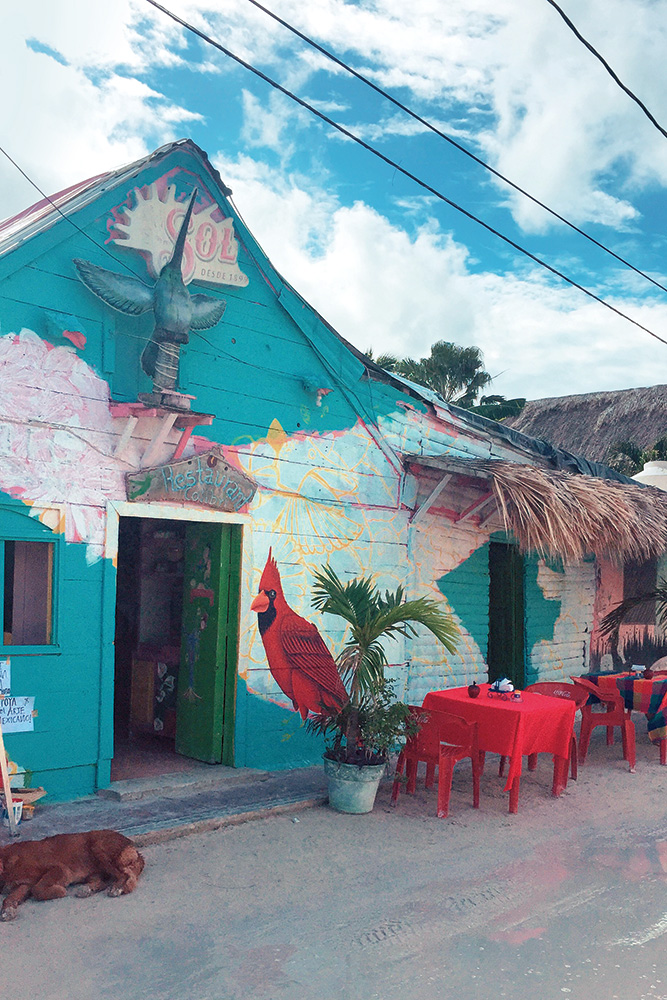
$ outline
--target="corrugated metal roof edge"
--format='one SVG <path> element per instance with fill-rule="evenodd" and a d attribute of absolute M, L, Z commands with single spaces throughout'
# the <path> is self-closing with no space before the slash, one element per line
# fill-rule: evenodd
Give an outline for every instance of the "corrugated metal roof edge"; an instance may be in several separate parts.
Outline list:
<path fill-rule="evenodd" d="M 554 468 L 577 474 L 585 474 L 595 478 L 614 480 L 623 483 L 636 485 L 636 481 L 599 462 L 591 462 L 583 457 L 554 446 L 542 439 L 528 436 L 489 418 L 449 404 L 449 408 L 472 426 L 481 429 L 486 429 L 508 443 L 513 444 L 535 454 L 547 459 Z"/>
<path fill-rule="evenodd" d="M 490 418 L 475 413 L 446 401 L 440 394 L 393 373 L 385 371 L 351 345 L 347 345 L 365 362 L 369 375 L 377 377 L 381 380 L 391 382 L 432 406 L 449 410 L 452 414 L 475 430 L 488 434 L 532 456 L 536 456 L 546 460 L 552 467 L 576 474 L 584 474 L 596 478 L 607 479 L 629 484 L 636 485 L 636 481 L 610 468 L 602 463 L 592 462 L 583 457 L 554 446 L 542 439 L 529 436 Z"/>

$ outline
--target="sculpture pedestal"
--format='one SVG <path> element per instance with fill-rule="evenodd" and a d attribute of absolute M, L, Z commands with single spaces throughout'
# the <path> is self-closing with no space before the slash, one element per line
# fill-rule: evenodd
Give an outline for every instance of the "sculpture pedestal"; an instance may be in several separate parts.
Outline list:
<path fill-rule="evenodd" d="M 142 393 L 138 395 L 138 400 L 148 407 L 163 406 L 183 410 L 191 410 L 191 401 L 197 397 L 173 391 L 154 392 L 148 393 Z"/>

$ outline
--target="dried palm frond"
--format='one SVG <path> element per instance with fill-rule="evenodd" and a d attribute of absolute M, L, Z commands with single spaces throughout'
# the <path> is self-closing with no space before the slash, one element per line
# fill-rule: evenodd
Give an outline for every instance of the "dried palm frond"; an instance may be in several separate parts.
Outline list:
<path fill-rule="evenodd" d="M 608 462 L 610 451 L 621 439 L 633 442 L 640 450 L 649 449 L 667 433 L 667 384 L 647 387 L 590 393 L 534 400 L 529 400 L 518 415 L 507 419 L 506 424 L 529 436 L 545 439 L 553 445 L 593 461 Z"/>
<path fill-rule="evenodd" d="M 559 556 L 566 562 L 578 562 L 591 553 L 620 562 L 633 560 L 641 561 L 667 551 L 667 495 L 658 489 L 503 461 L 487 461 L 473 463 L 491 477 L 496 502 L 506 528 L 516 539 L 522 550 L 535 552 L 543 556 Z"/>

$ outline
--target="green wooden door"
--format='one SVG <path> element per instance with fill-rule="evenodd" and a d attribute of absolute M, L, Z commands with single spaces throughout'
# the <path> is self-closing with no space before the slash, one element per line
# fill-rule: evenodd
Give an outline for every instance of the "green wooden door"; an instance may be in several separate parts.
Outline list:
<path fill-rule="evenodd" d="M 487 662 L 491 681 L 503 676 L 510 677 L 516 688 L 523 689 L 525 682 L 524 615 L 524 574 L 523 559 L 515 545 L 491 542 L 489 549 L 489 629 Z"/>
<path fill-rule="evenodd" d="M 237 670 L 241 548 L 241 527 L 234 525 L 191 523 L 186 528 L 181 651 L 177 704 L 176 751 L 182 755 L 210 763 L 233 763 L 234 696 Z"/>

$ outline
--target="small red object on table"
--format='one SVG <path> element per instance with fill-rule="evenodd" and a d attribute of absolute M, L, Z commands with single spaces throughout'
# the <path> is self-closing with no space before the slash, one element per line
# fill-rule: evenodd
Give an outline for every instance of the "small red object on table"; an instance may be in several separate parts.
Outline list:
<path fill-rule="evenodd" d="M 558 796 L 566 787 L 569 756 L 576 709 L 576 704 L 572 701 L 523 692 L 521 701 L 486 696 L 490 685 L 483 684 L 478 698 L 470 699 L 467 687 L 448 689 L 427 694 L 423 703 L 423 708 L 448 712 L 478 724 L 479 751 L 496 753 L 511 758 L 505 791 L 509 791 L 509 813 L 517 813 L 523 756 L 546 752 L 554 755 L 554 771 L 553 794 Z"/>

